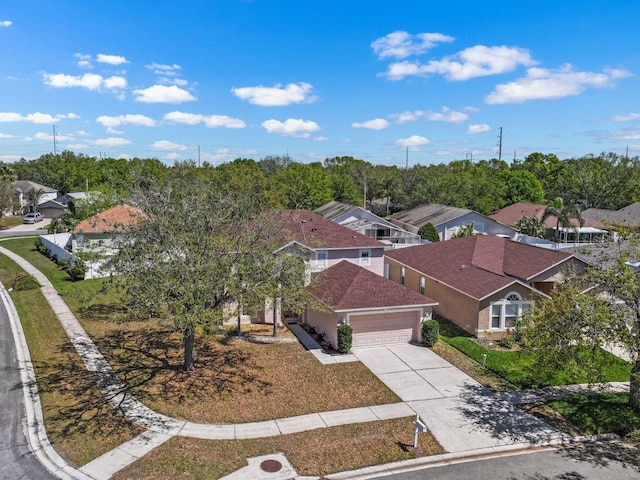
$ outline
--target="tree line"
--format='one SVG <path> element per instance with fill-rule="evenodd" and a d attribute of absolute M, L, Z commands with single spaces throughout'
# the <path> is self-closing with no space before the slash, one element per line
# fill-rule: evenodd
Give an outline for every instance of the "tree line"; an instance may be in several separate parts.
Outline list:
<path fill-rule="evenodd" d="M 361 205 L 367 200 L 386 199 L 386 214 L 425 203 L 436 203 L 472 209 L 486 215 L 515 202 L 550 203 L 560 197 L 566 204 L 577 205 L 580 209 L 593 208 L 619 209 L 640 199 L 640 161 L 638 157 L 628 158 L 611 152 L 561 160 L 554 154 L 532 153 L 523 159 L 510 164 L 496 159 L 479 161 L 461 160 L 429 165 L 416 165 L 406 169 L 393 166 L 377 165 L 351 157 L 336 157 L 313 163 L 301 163 L 287 156 L 267 156 L 259 160 L 242 158 L 215 166 L 206 162 L 196 169 L 200 177 L 208 180 L 223 192 L 251 189 L 256 199 L 268 207 L 314 209 L 332 200 Z M 61 194 L 76 191 L 98 191 L 117 201 L 126 200 L 131 193 L 133 178 L 164 179 L 172 169 L 184 165 L 196 166 L 194 161 L 179 162 L 171 167 L 154 158 L 117 159 L 92 157 L 67 151 L 55 155 L 49 153 L 31 161 L 23 159 L 12 164 L 0 164 L 0 178 L 6 180 L 29 180 L 57 189 Z"/>

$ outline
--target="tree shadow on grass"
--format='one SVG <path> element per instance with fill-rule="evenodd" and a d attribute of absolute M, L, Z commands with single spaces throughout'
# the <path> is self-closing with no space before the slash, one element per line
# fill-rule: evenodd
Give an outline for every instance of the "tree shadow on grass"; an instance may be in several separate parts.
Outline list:
<path fill-rule="evenodd" d="M 497 396 L 483 387 L 468 385 L 455 408 L 461 413 L 473 430 L 481 431 L 495 439 L 499 444 L 527 443 L 533 446 L 553 441 L 561 441 L 558 453 L 566 458 L 590 463 L 603 468 L 613 462 L 619 462 L 628 468 L 634 468 L 640 472 L 640 452 L 634 448 L 615 440 L 601 439 L 597 441 L 578 442 L 569 435 L 560 432 L 542 420 L 524 411 L 507 401 L 500 400 Z M 571 479 L 583 477 L 567 473 L 565 477 L 555 477 Z"/>

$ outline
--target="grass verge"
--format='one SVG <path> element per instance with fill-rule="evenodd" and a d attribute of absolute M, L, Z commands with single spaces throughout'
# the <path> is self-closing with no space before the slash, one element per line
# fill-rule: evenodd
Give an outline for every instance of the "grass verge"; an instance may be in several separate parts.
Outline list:
<path fill-rule="evenodd" d="M 62 457 L 74 465 L 82 465 L 141 433 L 141 429 L 132 425 L 106 403 L 97 389 L 91 376 L 86 370 L 59 323 L 40 291 L 37 289 L 10 293 L 17 310 L 25 333 L 37 381 L 48 437 Z M 0 279 L 5 286 L 21 270 L 19 266 L 5 256 L 0 254 Z"/>
<path fill-rule="evenodd" d="M 203 479 L 219 478 L 247 465 L 246 458 L 283 452 L 299 475 L 317 476 L 374 465 L 443 453 L 442 448 L 429 433 L 419 435 L 418 449 L 413 449 L 413 421 L 411 417 L 370 423 L 347 425 L 276 437 L 250 440 L 214 441 L 181 438 L 175 437 L 118 474 L 114 479 L 155 479 L 159 480 L 180 478 Z"/>
<path fill-rule="evenodd" d="M 23 223 L 24 216 L 5 216 L 0 219 L 0 230 L 6 230 L 13 227 L 20 225 Z"/>

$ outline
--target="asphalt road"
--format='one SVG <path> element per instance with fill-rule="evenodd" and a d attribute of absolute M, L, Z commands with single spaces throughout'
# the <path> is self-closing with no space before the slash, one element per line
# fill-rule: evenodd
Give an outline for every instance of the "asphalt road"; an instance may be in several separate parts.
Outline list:
<path fill-rule="evenodd" d="M 23 393 L 13 336 L 4 304 L 0 301 L 0 372 L 0 435 L 0 479 L 15 480 L 52 480 L 58 478 L 53 476 L 40 464 L 31 451 L 25 436 L 24 427 L 26 423 Z"/>
<path fill-rule="evenodd" d="M 566 449 L 556 450 L 461 463 L 388 476 L 378 477 L 382 480 L 424 480 L 428 479 L 447 480 L 489 479 L 494 480 L 638 480 L 640 476 L 640 451 L 633 449 L 628 449 L 616 443 L 605 443 L 577 446 Z"/>

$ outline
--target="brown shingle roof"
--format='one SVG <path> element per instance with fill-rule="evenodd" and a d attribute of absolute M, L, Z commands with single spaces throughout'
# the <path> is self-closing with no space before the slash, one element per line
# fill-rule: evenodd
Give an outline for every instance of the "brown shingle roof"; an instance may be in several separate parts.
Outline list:
<path fill-rule="evenodd" d="M 515 227 L 519 220 L 524 217 L 535 217 L 541 220 L 547 205 L 535 204 L 519 202 L 503 208 L 488 216 L 492 219 L 504 224 Z M 584 227 L 591 227 L 601 229 L 605 228 L 604 224 L 600 221 L 584 217 Z M 556 228 L 557 216 L 550 216 L 545 219 L 544 228 Z M 575 227 L 579 227 L 579 222 L 571 218 L 571 222 Z"/>
<path fill-rule="evenodd" d="M 493 236 L 474 236 L 384 252 L 386 256 L 477 299 L 481 299 L 493 292 L 509 285 L 518 280 L 526 281 L 552 267 L 573 258 L 571 254 L 536 247 Z"/>
<path fill-rule="evenodd" d="M 136 224 L 144 215 L 142 211 L 127 204 L 123 204 L 104 211 L 80 222 L 72 231 L 72 233 L 111 233 L 124 231 L 129 227 Z"/>
<path fill-rule="evenodd" d="M 419 294 L 397 283 L 387 279 L 345 260 L 344 260 L 316 275 L 315 280 L 308 288 L 313 296 L 334 310 L 360 309 L 392 307 L 437 305 L 437 302 L 428 297 Z"/>
<path fill-rule="evenodd" d="M 291 210 L 277 213 L 275 221 L 280 231 L 281 242 L 285 244 L 294 241 L 313 249 L 373 248 L 383 248 L 384 244 L 372 238 L 368 237 L 336 223 L 322 216 L 306 210 Z"/>

